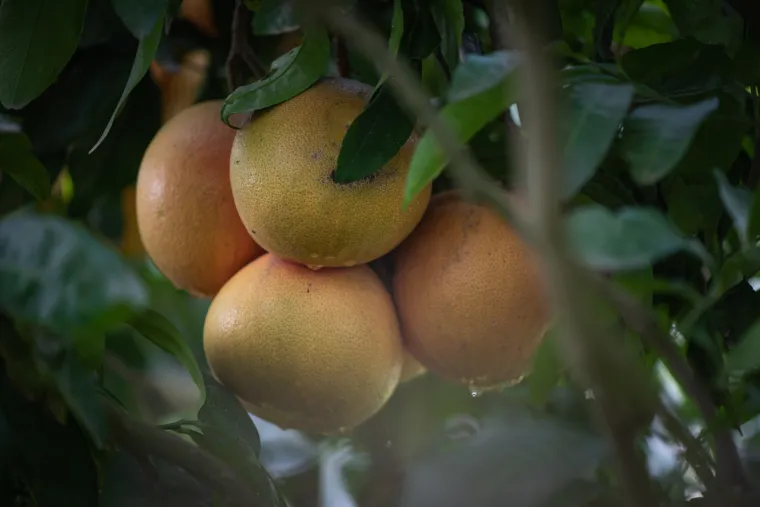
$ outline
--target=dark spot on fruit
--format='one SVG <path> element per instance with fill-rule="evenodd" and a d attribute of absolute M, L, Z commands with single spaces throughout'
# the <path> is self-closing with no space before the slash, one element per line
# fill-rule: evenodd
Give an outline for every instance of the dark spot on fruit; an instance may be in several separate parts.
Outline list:
<path fill-rule="evenodd" d="M 320 156 L 319 152 L 315 152 L 311 154 L 311 158 L 314 160 L 318 160 L 320 157 Z"/>
<path fill-rule="evenodd" d="M 256 231 L 252 229 L 251 228 L 251 233 L 254 234 L 256 234 Z"/>

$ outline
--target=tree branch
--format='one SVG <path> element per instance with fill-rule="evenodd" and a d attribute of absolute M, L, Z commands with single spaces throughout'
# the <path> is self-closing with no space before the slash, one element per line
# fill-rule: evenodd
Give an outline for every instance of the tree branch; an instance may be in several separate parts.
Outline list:
<path fill-rule="evenodd" d="M 646 344 L 657 352 L 676 380 L 695 403 L 707 425 L 716 422 L 718 414 L 718 409 L 711 397 L 708 389 L 695 374 L 685 358 L 671 339 L 661 328 L 655 316 L 629 294 L 606 279 L 596 278 L 597 285 L 610 300 L 614 301 L 622 317 L 629 327 L 639 333 Z M 714 427 L 712 434 L 715 442 L 717 477 L 719 488 L 723 491 L 732 491 L 736 485 L 745 490 L 749 488 L 749 482 L 730 430 L 722 427 L 718 424 Z"/>
<path fill-rule="evenodd" d="M 256 80 L 266 75 L 266 69 L 259 61 L 249 44 L 248 37 L 251 25 L 251 13 L 242 0 L 236 0 L 231 29 L 231 46 L 226 62 L 227 83 L 230 92 L 245 83 L 245 67 L 249 70 Z"/>
<path fill-rule="evenodd" d="M 115 439 L 118 443 L 139 455 L 152 455 L 183 468 L 196 479 L 208 485 L 229 502 L 229 506 L 242 507 L 264 507 L 255 491 L 239 479 L 235 471 L 224 462 L 206 451 L 165 430 L 131 419 L 111 402 L 107 400 L 104 404 Z"/>

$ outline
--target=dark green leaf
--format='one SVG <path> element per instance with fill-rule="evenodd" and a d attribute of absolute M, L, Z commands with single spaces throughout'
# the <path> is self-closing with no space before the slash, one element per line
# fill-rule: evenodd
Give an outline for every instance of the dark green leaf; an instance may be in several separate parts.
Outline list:
<path fill-rule="evenodd" d="M 661 193 L 667 205 L 667 216 L 684 233 L 688 235 L 695 234 L 700 231 L 715 231 L 724 213 L 723 206 L 718 195 L 715 180 L 708 180 L 691 183 L 687 183 L 680 177 L 675 174 L 664 180 L 660 186 Z"/>
<path fill-rule="evenodd" d="M 756 241 L 760 235 L 760 184 L 756 189 L 752 198 L 748 220 L 747 236 L 750 241 Z M 755 155 L 760 157 L 760 154 Z"/>
<path fill-rule="evenodd" d="M 135 58 L 125 88 L 113 113 L 100 138 L 90 150 L 91 154 L 101 144 L 108 134 L 116 118 L 126 101 L 131 92 L 144 77 L 154 57 L 162 36 L 164 20 L 162 15 L 156 22 L 149 34 L 140 40 Z"/>
<path fill-rule="evenodd" d="M 250 112 L 272 106 L 288 100 L 308 88 L 324 75 L 327 70 L 330 56 L 330 40 L 324 28 L 311 27 L 304 35 L 302 44 L 283 55 L 273 62 L 270 73 L 265 77 L 251 84 L 239 87 L 226 98 L 222 110 L 222 118 L 226 123 L 232 114 Z"/>
<path fill-rule="evenodd" d="M 128 322 L 132 327 L 146 338 L 176 358 L 187 369 L 201 393 L 201 402 L 205 401 L 205 383 L 199 366 L 187 342 L 174 325 L 162 315 L 149 309 L 132 317 Z"/>
<path fill-rule="evenodd" d="M 743 21 L 733 10 L 724 8 L 722 0 L 664 0 L 678 29 L 682 37 L 691 36 L 707 44 L 720 44 L 735 50 L 742 39 L 743 33 Z"/>
<path fill-rule="evenodd" d="M 31 143 L 24 133 L 11 133 L 9 134 L 0 134 L 0 171 L 9 175 L 33 195 L 36 199 L 46 199 L 50 193 L 50 178 L 46 169 L 33 153 Z"/>
<path fill-rule="evenodd" d="M 760 368 L 760 320 L 758 320 L 744 333 L 739 343 L 736 347 L 729 351 L 725 361 L 725 368 L 727 373 L 735 374 L 740 373 L 746 373 Z"/>
<path fill-rule="evenodd" d="M 744 188 L 732 186 L 728 181 L 724 173 L 718 170 L 714 172 L 719 188 L 719 194 L 727 212 L 731 217 L 740 240 L 745 248 L 749 247 L 748 234 L 749 213 L 753 197 L 752 192 Z"/>
<path fill-rule="evenodd" d="M 634 96 L 634 88 L 631 84 L 586 82 L 570 87 L 568 91 L 570 100 L 568 113 L 561 118 L 561 138 L 564 142 L 564 182 L 561 195 L 566 198 L 572 197 L 584 184 L 590 180 L 597 168 L 601 163 L 617 135 L 622 121 L 626 114 Z"/>
<path fill-rule="evenodd" d="M 75 52 L 84 22 L 87 0 L 59 0 L 52 2 L 44 0 L 4 0 L 0 5 L 0 84 L 0 104 L 7 108 L 16 109 L 24 107 L 52 84 Z"/>
<path fill-rule="evenodd" d="M 199 415 L 199 423 L 202 433 L 195 431 L 188 432 L 195 442 L 227 463 L 238 473 L 240 478 L 252 485 L 258 496 L 258 503 L 274 507 L 284 507 L 285 503 L 268 473 L 259 462 L 260 443 L 258 434 L 251 419 L 234 396 L 216 383 L 210 382 L 207 386 L 207 400 Z"/>
<path fill-rule="evenodd" d="M 253 19 L 253 33 L 257 35 L 274 35 L 293 31 L 299 28 L 299 23 L 295 14 L 292 0 L 262 0 L 261 4 Z"/>
<path fill-rule="evenodd" d="M 86 331 L 95 334 L 128 317 L 131 312 L 141 309 L 147 303 L 147 291 L 142 281 L 116 252 L 96 240 L 83 228 L 59 217 L 38 214 L 27 211 L 19 211 L 0 220 L 0 306 L 15 317 L 47 328 L 65 335 L 74 335 Z"/>
<path fill-rule="evenodd" d="M 414 1 L 402 1 L 401 5 L 403 10 L 404 30 L 399 47 L 399 51 L 402 55 L 411 60 L 422 60 L 434 51 L 440 45 L 441 39 L 438 32 L 433 15 L 427 3 Z"/>
<path fill-rule="evenodd" d="M 68 407 L 82 426 L 86 429 L 96 447 L 101 449 L 108 439 L 108 427 L 105 413 L 103 409 L 97 374 L 71 351 L 67 351 L 62 359 L 48 366 L 58 389 Z"/>
<path fill-rule="evenodd" d="M 487 55 L 471 55 L 460 64 L 454 74 L 448 98 L 449 102 L 439 114 L 461 141 L 466 142 L 487 124 L 505 111 L 514 101 L 514 71 L 518 64 L 518 56 L 508 52 L 495 52 Z M 405 189 L 404 205 L 408 205 L 431 181 L 437 177 L 448 163 L 448 158 L 433 132 L 429 130 L 420 139 L 411 161 Z"/>
<path fill-rule="evenodd" d="M 441 50 L 451 73 L 455 70 L 459 62 L 459 51 L 462 41 L 462 35 L 465 25 L 464 12 L 462 0 L 435 0 L 430 8 L 441 39 Z"/>
<path fill-rule="evenodd" d="M 679 39 L 672 42 L 655 44 L 637 50 L 631 51 L 622 56 L 620 60 L 620 65 L 622 69 L 633 81 L 652 85 L 660 83 L 667 77 L 683 71 L 698 61 L 700 56 L 705 49 L 704 45 L 693 39 Z"/>
<path fill-rule="evenodd" d="M 343 140 L 333 180 L 339 183 L 350 183 L 367 177 L 379 170 L 398 153 L 399 149 L 405 144 L 412 132 L 414 126 L 407 114 L 399 105 L 389 85 L 385 83 L 377 90 L 368 106 L 351 124 Z"/>
<path fill-rule="evenodd" d="M 669 173 L 678 163 L 690 147 L 693 138 L 704 119 L 718 107 L 718 99 L 711 98 L 686 106 L 680 106 L 660 104 L 644 105 L 635 109 L 624 121 L 623 133 L 619 144 L 620 154 L 630 165 L 630 171 L 633 178 L 640 185 L 654 184 Z"/>
<path fill-rule="evenodd" d="M 136 38 L 143 39 L 150 35 L 156 24 L 163 17 L 168 5 L 168 0 L 111 0 L 114 9 L 123 22 Z"/>
<path fill-rule="evenodd" d="M 213 494 L 209 487 L 195 479 L 179 466 L 167 463 L 152 455 L 149 463 L 143 459 L 139 460 L 126 451 L 114 451 L 105 455 L 100 461 L 103 484 L 99 496 L 99 507 L 162 507 L 180 505 L 187 507 L 220 507 L 213 500 Z"/>
<path fill-rule="evenodd" d="M 394 56 L 397 55 L 404 32 L 404 12 L 401 6 L 401 0 L 394 0 L 394 6 L 393 15 L 391 23 L 391 30 L 389 38 L 389 50 Z"/>
<path fill-rule="evenodd" d="M 6 480 L 15 482 L 21 491 L 25 490 L 31 497 L 32 505 L 39 507 L 59 507 L 63 504 L 81 507 L 97 507 L 98 474 L 88 443 L 80 428 L 72 418 L 64 424 L 60 424 L 43 404 L 27 401 L 13 386 L 6 375 L 4 363 L 0 360 L 0 450 L 0 486 L 7 486 Z M 5 492 L 0 490 L 0 499 Z"/>
<path fill-rule="evenodd" d="M 678 251 L 686 251 L 694 254 L 701 258 L 707 259 L 707 253 L 699 242 L 687 239 L 672 226 L 656 209 L 639 207 L 623 207 L 615 214 L 598 205 L 589 205 L 574 210 L 567 219 L 569 239 L 577 255 L 592 268 L 606 271 L 627 270 L 647 267 Z"/>

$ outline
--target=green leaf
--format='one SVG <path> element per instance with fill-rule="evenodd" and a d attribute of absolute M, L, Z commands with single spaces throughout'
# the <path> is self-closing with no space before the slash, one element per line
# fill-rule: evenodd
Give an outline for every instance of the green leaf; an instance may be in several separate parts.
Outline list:
<path fill-rule="evenodd" d="M 83 26 L 88 0 L 58 0 L 53 2 L 44 0 L 4 0 L 0 5 L 0 89 L 0 104 L 9 109 L 18 109 L 25 106 L 52 84 L 75 52 Z"/>
<path fill-rule="evenodd" d="M 748 248 L 750 245 L 748 239 L 749 212 L 752 205 L 753 195 L 748 189 L 732 186 L 728 181 L 725 175 L 722 171 L 716 170 L 714 172 L 719 188 L 719 194 L 727 212 L 731 217 L 740 240 L 744 248 Z"/>
<path fill-rule="evenodd" d="M 129 321 L 129 325 L 146 338 L 177 359 L 187 370 L 193 379 L 201 394 L 201 402 L 205 401 L 206 396 L 204 379 L 199 366 L 186 340 L 169 320 L 158 312 L 149 309 L 132 317 Z"/>
<path fill-rule="evenodd" d="M 143 282 L 116 252 L 96 240 L 82 227 L 59 217 L 39 214 L 28 211 L 20 211 L 7 216 L 0 221 L 0 306 L 16 318 L 68 336 L 74 336 L 80 333 L 96 334 L 125 319 L 134 311 L 142 310 L 147 301 L 147 291 Z"/>
<path fill-rule="evenodd" d="M 404 30 L 399 47 L 399 53 L 413 61 L 423 59 L 436 50 L 442 41 L 435 25 L 435 20 L 427 2 L 420 2 L 416 1 L 402 1 L 401 6 L 403 10 Z"/>
<path fill-rule="evenodd" d="M 674 40 L 678 37 L 678 33 L 669 14 L 661 6 L 648 3 L 644 3 L 626 27 L 622 38 L 617 39 L 622 45 L 636 49 L 643 48 L 651 45 L 670 42 Z"/>
<path fill-rule="evenodd" d="M 398 103 L 389 85 L 385 83 L 375 93 L 367 107 L 351 124 L 342 142 L 334 176 L 334 180 L 339 183 L 350 183 L 367 177 L 379 170 L 396 155 L 412 134 L 414 124 Z"/>
<path fill-rule="evenodd" d="M 31 402 L 23 397 L 11 383 L 6 375 L 4 362 L 0 361 L 0 459 L 0 500 L 10 482 L 18 486 L 14 501 L 26 499 L 35 507 L 59 507 L 63 504 L 80 507 L 97 507 L 98 473 L 87 438 L 72 418 L 62 424 L 55 420 L 44 404 Z"/>
<path fill-rule="evenodd" d="M 276 507 L 285 507 L 285 503 L 268 473 L 261 464 L 258 458 L 260 447 L 259 435 L 250 417 L 233 395 L 214 382 L 207 384 L 207 400 L 199 415 L 199 426 L 202 432 L 189 431 L 188 435 L 199 445 L 227 463 L 237 472 L 242 480 L 251 484 L 259 497 L 258 504 Z"/>
<path fill-rule="evenodd" d="M 589 181 L 604 158 L 617 134 L 634 96 L 634 88 L 631 84 L 587 82 L 572 86 L 568 89 L 569 99 L 569 111 L 561 119 L 561 138 L 564 142 L 564 184 L 562 188 L 562 194 L 564 198 L 572 197 L 583 185 Z"/>
<path fill-rule="evenodd" d="M 253 33 L 256 35 L 275 35 L 293 31 L 299 28 L 300 23 L 298 21 L 294 9 L 292 0 L 263 0 L 253 19 Z"/>
<path fill-rule="evenodd" d="M 37 199 L 46 199 L 50 194 L 50 178 L 46 169 L 33 153 L 31 143 L 24 133 L 12 133 L 10 134 L 0 134 L 0 171 L 9 175 Z"/>
<path fill-rule="evenodd" d="M 96 447 L 100 450 L 107 441 L 109 434 L 106 416 L 101 403 L 101 393 L 99 387 L 97 374 L 71 351 L 67 351 L 60 362 L 56 361 L 48 367 L 59 391 L 67 405 L 81 425 L 86 429 Z"/>
<path fill-rule="evenodd" d="M 116 118 L 126 101 L 131 92 L 143 78 L 148 70 L 158 48 L 162 36 L 164 20 L 163 16 L 158 19 L 150 32 L 144 38 L 140 39 L 136 54 L 125 88 L 113 113 L 100 138 L 90 150 L 91 154 L 102 143 L 107 136 Z"/>
<path fill-rule="evenodd" d="M 663 0 L 667 7 L 682 37 L 692 36 L 698 40 L 707 44 L 720 44 L 734 50 L 738 47 L 743 37 L 743 22 L 740 16 L 731 9 L 726 9 L 721 0 Z"/>
<path fill-rule="evenodd" d="M 518 56 L 513 53 L 500 51 L 485 55 L 471 55 L 460 64 L 454 74 L 448 97 L 449 102 L 440 113 L 442 119 L 451 128 L 461 141 L 467 142 L 481 129 L 507 109 L 515 101 L 514 72 L 518 64 Z M 429 129 L 420 140 L 411 161 L 405 189 L 404 206 L 408 205 L 423 189 L 439 175 L 449 161 L 433 132 Z"/>
<path fill-rule="evenodd" d="M 714 97 L 690 105 L 682 106 L 659 104 L 644 105 L 637 108 L 625 119 L 622 137 L 619 143 L 620 154 L 630 165 L 631 176 L 640 185 L 654 184 L 669 173 L 678 163 L 688 150 L 698 129 L 707 116 L 718 107 L 719 101 Z"/>
<path fill-rule="evenodd" d="M 391 23 L 391 30 L 389 38 L 389 50 L 394 56 L 397 55 L 404 32 L 404 12 L 401 5 L 401 0 L 394 0 L 394 6 L 393 15 Z"/>
<path fill-rule="evenodd" d="M 566 225 L 570 242 L 575 252 L 581 260 L 594 269 L 606 271 L 629 270 L 647 267 L 678 251 L 687 251 L 705 260 L 710 259 L 700 243 L 686 238 L 655 209 L 639 207 L 622 207 L 616 214 L 598 205 L 588 205 L 574 210 L 567 219 Z"/>
<path fill-rule="evenodd" d="M 270 73 L 265 77 L 255 82 L 238 88 L 227 97 L 222 108 L 222 118 L 227 123 L 231 114 L 250 112 L 272 106 L 288 100 L 309 88 L 326 73 L 330 57 L 330 41 L 324 27 L 313 27 L 305 32 L 301 45 L 273 61 Z"/>
<path fill-rule="evenodd" d="M 564 368 L 559 350 L 557 348 L 554 328 L 550 328 L 545 335 L 533 359 L 531 372 L 528 380 L 531 398 L 533 402 L 541 406 L 545 405 L 562 376 Z"/>
<path fill-rule="evenodd" d="M 750 207 L 747 231 L 748 240 L 754 242 L 760 237 L 760 185 L 758 185 L 752 197 L 751 196 L 752 201 Z M 755 155 L 760 157 L 760 154 Z"/>
<path fill-rule="evenodd" d="M 439 33 L 441 41 L 441 52 L 451 72 L 455 70 L 460 60 L 459 53 L 459 49 L 462 43 L 462 34 L 465 26 L 464 11 L 462 0 L 434 0 L 430 8 L 433 17 Z"/>
<path fill-rule="evenodd" d="M 123 22 L 136 38 L 141 40 L 150 35 L 158 21 L 162 19 L 168 6 L 168 0 L 111 0 L 114 9 Z"/>
<path fill-rule="evenodd" d="M 731 374 L 741 374 L 750 372 L 760 368 L 760 320 L 757 320 L 742 336 L 737 346 L 730 350 L 725 360 L 725 372 Z"/>

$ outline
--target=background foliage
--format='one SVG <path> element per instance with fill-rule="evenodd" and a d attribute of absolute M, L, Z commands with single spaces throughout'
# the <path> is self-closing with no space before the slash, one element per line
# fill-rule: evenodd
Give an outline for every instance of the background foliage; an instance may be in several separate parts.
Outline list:
<path fill-rule="evenodd" d="M 344 182 L 365 178 L 392 156 L 418 123 L 415 113 L 399 101 L 389 77 L 353 40 L 340 39 L 298 2 L 275 0 L 212 0 L 212 26 L 180 15 L 181 0 L 1 0 L 0 13 L 0 504 L 19 506 L 244 505 L 407 506 L 616 506 L 638 498 L 629 485 L 651 488 L 663 505 L 736 505 L 757 500 L 755 482 L 760 479 L 760 259 L 760 158 L 760 12 L 750 0 L 533 0 L 546 14 L 551 43 L 546 49 L 558 71 L 560 176 L 566 230 L 576 261 L 610 281 L 617 297 L 596 301 L 595 313 L 604 318 L 606 345 L 626 360 L 609 359 L 599 371 L 614 399 L 605 401 L 568 373 L 572 365 L 550 334 L 535 360 L 533 371 L 520 385 L 500 392 L 476 393 L 427 375 L 402 386 L 381 413 L 350 434 L 323 439 L 277 428 L 250 416 L 209 374 L 201 349 L 202 322 L 208 302 L 175 290 L 142 253 L 134 225 L 134 183 L 143 151 L 172 108 L 166 76 L 195 72 L 203 87 L 191 100 L 226 99 L 222 118 L 275 105 L 302 91 L 322 75 L 345 75 L 377 86 L 371 102 L 346 135 L 334 178 Z M 509 136 L 521 137 L 519 107 L 525 99 L 515 81 L 527 62 L 510 46 L 509 2 L 464 0 L 357 0 L 344 6 L 378 31 L 389 51 L 408 63 L 448 127 L 464 142 L 495 185 L 511 186 L 516 173 L 510 152 Z M 426 131 L 413 159 L 407 199 L 433 180 L 436 191 L 458 184 L 448 167 L 449 153 Z M 631 437 L 633 456 L 621 455 L 620 434 Z M 636 455 L 644 458 L 646 477 L 635 478 Z"/>

